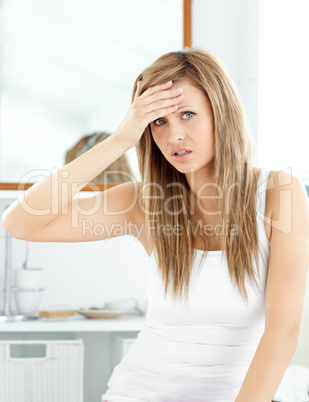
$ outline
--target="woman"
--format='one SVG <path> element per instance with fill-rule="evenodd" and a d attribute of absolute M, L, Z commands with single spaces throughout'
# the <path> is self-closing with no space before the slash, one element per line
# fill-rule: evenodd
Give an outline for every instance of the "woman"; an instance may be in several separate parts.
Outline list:
<path fill-rule="evenodd" d="M 113 135 L 61 169 L 58 174 L 57 195 L 51 192 L 53 176 L 36 184 L 6 211 L 3 222 L 7 230 L 15 237 L 32 241 L 84 241 L 107 239 L 107 231 L 96 234 L 84 230 L 84 221 L 91 219 L 94 225 L 122 226 L 124 234 L 132 234 L 138 238 L 150 256 L 150 269 L 148 285 L 149 307 L 145 325 L 133 346 L 112 374 L 103 401 L 212 401 L 262 402 L 271 401 L 296 347 L 304 297 L 308 259 L 309 221 L 306 194 L 303 186 L 297 178 L 285 172 L 269 172 L 252 166 L 252 147 L 241 102 L 230 79 L 218 61 L 204 50 L 187 50 L 165 54 L 140 75 L 135 84 L 132 104 L 125 118 Z M 71 200 L 80 187 L 90 181 L 136 143 L 143 183 L 124 183 L 90 199 Z M 70 198 L 63 200 L 61 192 L 63 184 L 71 186 Z M 39 211 L 31 216 L 27 211 L 28 207 Z M 60 212 L 53 213 L 53 207 L 60 205 Z"/>

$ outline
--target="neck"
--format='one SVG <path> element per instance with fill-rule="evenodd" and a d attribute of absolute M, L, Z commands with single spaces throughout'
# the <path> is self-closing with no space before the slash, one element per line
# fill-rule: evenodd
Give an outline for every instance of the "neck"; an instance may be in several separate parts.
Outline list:
<path fill-rule="evenodd" d="M 211 215 L 218 210 L 218 201 L 222 196 L 222 190 L 218 186 L 214 179 L 215 175 L 215 164 L 213 160 L 202 169 L 188 173 L 186 174 L 186 178 L 189 185 L 192 191 L 196 196 L 200 207 L 202 212 L 207 215 L 209 212 Z"/>
<path fill-rule="evenodd" d="M 189 185 L 192 191 L 196 195 L 201 194 L 206 188 L 211 189 L 213 194 L 218 194 L 217 185 L 214 181 L 215 173 L 215 164 L 214 159 L 209 163 L 204 168 L 197 171 L 192 170 L 190 173 L 186 173 L 186 178 Z M 209 193 L 210 189 L 208 192 Z"/>

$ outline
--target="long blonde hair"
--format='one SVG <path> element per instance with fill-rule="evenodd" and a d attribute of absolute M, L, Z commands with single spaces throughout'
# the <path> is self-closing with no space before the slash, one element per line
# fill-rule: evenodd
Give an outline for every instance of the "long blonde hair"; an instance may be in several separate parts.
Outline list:
<path fill-rule="evenodd" d="M 256 172 L 252 165 L 253 147 L 242 103 L 235 87 L 221 63 L 212 55 L 202 49 L 187 49 L 163 55 L 141 73 L 134 84 L 133 95 L 137 88 L 137 81 L 141 80 L 140 95 L 151 86 L 164 83 L 170 80 L 175 81 L 188 77 L 194 86 L 202 90 L 209 100 L 213 110 L 215 145 L 215 182 L 224 192 L 224 196 L 219 202 L 219 218 L 223 233 L 220 237 L 220 246 L 227 259 L 231 281 L 236 284 L 241 295 L 247 300 L 245 278 L 247 274 L 252 284 L 257 284 L 255 266 L 258 270 L 258 239 L 256 215 Z M 197 229 L 199 213 L 193 214 L 192 209 L 196 204 L 196 199 L 187 181 L 186 176 L 173 167 L 164 157 L 152 138 L 150 126 L 148 125 L 137 146 L 137 151 L 144 192 L 143 205 L 145 212 L 146 232 L 150 246 L 154 252 L 161 271 L 166 295 L 171 276 L 173 281 L 172 298 L 188 296 L 191 270 L 195 251 L 194 247 L 195 241 L 194 228 Z M 186 229 L 181 233 L 172 235 L 163 232 L 160 228 L 181 228 Z M 205 235 L 203 239 L 205 251 L 201 263 L 207 255 L 210 246 Z M 170 210 L 178 213 L 164 213 L 168 201 Z M 238 234 L 232 232 L 235 227 L 239 228 Z"/>

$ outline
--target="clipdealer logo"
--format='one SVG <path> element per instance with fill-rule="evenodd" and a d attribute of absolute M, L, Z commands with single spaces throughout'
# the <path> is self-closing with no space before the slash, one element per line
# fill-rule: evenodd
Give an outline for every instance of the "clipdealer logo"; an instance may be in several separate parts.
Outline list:
<path fill-rule="evenodd" d="M 43 169 L 32 170 L 22 177 L 20 181 L 18 190 L 25 191 L 25 184 L 35 181 L 35 178 L 51 177 L 50 187 L 51 191 L 51 199 L 50 206 L 44 209 L 40 209 L 23 202 L 23 208 L 27 213 L 38 216 L 63 214 L 61 215 L 70 215 L 68 206 L 72 194 L 76 194 L 75 199 L 80 200 L 80 191 L 88 182 L 81 183 L 71 182 L 69 183 L 65 181 L 60 184 L 61 179 L 67 180 L 69 176 L 69 172 L 63 169 L 60 174 L 58 168 L 52 168 L 51 170 Z M 261 221 L 286 234 L 290 234 L 292 230 L 292 191 L 285 186 L 292 184 L 292 168 L 290 167 L 278 172 L 278 178 L 279 194 L 277 215 L 272 219 L 266 216 L 264 210 L 266 190 L 275 188 L 275 181 L 273 176 L 263 181 L 259 186 L 257 190 L 257 216 Z M 78 227 L 80 217 L 90 217 L 95 214 L 101 209 L 103 214 L 110 215 L 117 215 L 122 214 L 130 210 L 139 199 L 138 194 L 139 192 L 138 185 L 133 176 L 125 172 L 116 172 L 127 175 L 135 186 L 135 195 L 131 204 L 124 211 L 117 211 L 109 209 L 108 196 L 108 192 L 104 192 L 102 197 L 93 197 L 93 205 L 86 210 L 78 201 L 71 217 L 71 223 L 72 227 Z M 212 212 L 204 210 L 200 204 L 200 199 L 222 199 L 223 193 L 219 187 L 214 183 L 206 183 L 199 191 L 198 202 L 198 206 L 204 214 L 213 215 L 217 215 L 219 211 Z M 210 186 L 217 186 L 218 195 L 213 196 L 201 194 L 203 189 Z M 168 207 L 168 202 L 172 201 L 170 197 L 164 205 L 165 213 L 178 214 L 183 211 L 171 211 Z M 182 195 L 176 195 L 177 198 L 182 197 L 185 203 L 186 191 L 180 183 L 171 183 L 182 188 Z M 104 173 L 104 184 L 108 183 L 108 175 L 115 173 L 108 171 Z M 85 231 L 90 230 L 91 226 L 88 219 L 84 226 Z M 93 193 L 102 191 L 92 183 Z M 97 228 L 96 232 L 106 232 L 108 228 L 104 227 L 102 228 Z M 267 187 L 264 191 L 266 180 L 267 180 Z M 143 198 L 143 191 L 141 190 L 141 198 Z M 144 213 L 150 213 L 147 211 L 142 209 Z M 108 230 L 114 232 L 116 228 Z M 159 198 L 165 195 L 160 193 Z M 136 228 L 134 232 L 140 232 Z M 167 229 L 170 233 L 170 228 Z"/>

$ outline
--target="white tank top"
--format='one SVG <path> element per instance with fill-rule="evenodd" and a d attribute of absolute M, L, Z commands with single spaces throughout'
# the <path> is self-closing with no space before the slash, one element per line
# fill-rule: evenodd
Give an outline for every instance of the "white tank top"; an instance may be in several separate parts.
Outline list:
<path fill-rule="evenodd" d="M 148 281 L 148 299 L 149 305 L 144 326 L 134 344 L 113 372 L 108 384 L 108 389 L 102 397 L 102 401 L 125 402 L 229 402 L 234 401 L 238 393 L 264 330 L 265 316 L 264 296 L 269 254 L 269 242 L 265 232 L 263 218 L 265 210 L 266 186 L 269 172 L 261 169 L 258 182 L 257 199 L 257 211 L 258 233 L 261 253 L 259 261 L 260 278 L 258 282 L 261 290 L 252 286 L 247 277 L 246 284 L 248 299 L 247 304 L 239 293 L 237 286 L 232 284 L 225 255 L 220 251 L 209 251 L 205 260 L 199 271 L 197 269 L 203 251 L 197 249 L 193 265 L 189 291 L 189 298 L 186 304 L 171 299 L 171 285 L 165 298 L 164 287 L 154 254 L 151 254 Z"/>

